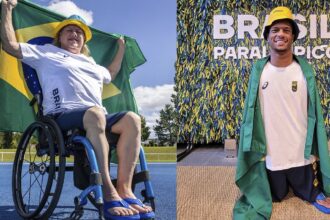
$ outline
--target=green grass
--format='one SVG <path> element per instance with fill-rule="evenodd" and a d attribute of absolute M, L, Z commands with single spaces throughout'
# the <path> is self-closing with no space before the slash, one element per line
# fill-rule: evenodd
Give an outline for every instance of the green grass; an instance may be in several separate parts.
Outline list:
<path fill-rule="evenodd" d="M 147 162 L 176 162 L 176 147 L 166 146 L 164 147 L 144 147 L 145 154 L 146 156 Z M 0 149 L 0 162 L 13 162 L 14 160 L 16 149 Z M 73 156 L 72 156 L 68 158 L 65 160 L 68 162 L 73 162 Z M 31 156 L 34 156 L 33 152 Z"/>
<path fill-rule="evenodd" d="M 0 162 L 13 162 L 14 160 L 16 149 L 0 149 Z"/>
<path fill-rule="evenodd" d="M 152 147 L 144 147 L 145 154 L 146 153 L 176 153 L 176 147 L 170 146 L 158 147 L 154 147 L 154 146 Z"/>
<path fill-rule="evenodd" d="M 0 149 L 0 152 L 16 152 L 16 149 Z"/>
<path fill-rule="evenodd" d="M 15 157 L 15 154 L 16 150 L 12 151 L 12 150 L 9 151 L 5 150 L 1 150 L 0 153 L 0 162 L 13 162 Z M 40 162 L 42 161 L 38 158 L 40 157 L 36 157 L 36 159 L 34 159 L 35 155 L 35 152 L 32 152 L 31 154 L 31 158 L 27 155 L 29 154 L 25 154 L 25 157 L 27 161 L 33 161 Z M 66 162 L 72 162 L 74 161 L 73 156 L 71 156 L 66 158 Z M 46 160 L 46 158 L 42 158 L 45 160 Z M 1 153 L 3 152 L 4 154 Z M 58 161 L 57 159 L 56 161 Z M 9 153 L 11 154 L 8 154 Z"/>
<path fill-rule="evenodd" d="M 144 149 L 147 161 L 150 162 L 176 162 L 176 147 L 170 146 L 166 146 L 162 147 L 144 147 Z"/>

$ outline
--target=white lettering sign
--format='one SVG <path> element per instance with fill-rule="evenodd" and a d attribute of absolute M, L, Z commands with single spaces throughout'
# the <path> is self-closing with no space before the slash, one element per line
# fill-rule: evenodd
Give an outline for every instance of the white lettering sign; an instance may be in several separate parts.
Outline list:
<path fill-rule="evenodd" d="M 263 40 L 263 31 L 269 15 L 266 15 L 265 20 L 261 26 L 262 30 L 259 37 L 257 33 L 260 26 L 259 20 L 256 16 L 247 14 L 247 15 L 238 14 L 234 18 L 230 15 L 213 15 L 213 38 L 216 40 L 227 40 L 234 37 L 239 40 L 247 38 L 250 39 Z M 302 39 L 308 36 L 310 40 L 321 39 L 330 39 L 330 32 L 328 29 L 328 18 L 326 14 L 317 15 L 315 14 L 310 14 L 308 18 L 300 14 L 293 16 L 298 25 L 300 32 L 297 39 Z M 252 59 L 261 58 L 267 56 L 267 47 L 253 46 L 249 47 L 229 45 L 225 47 L 214 47 L 214 59 Z M 321 59 L 325 57 L 330 58 L 330 49 L 327 45 L 305 46 L 295 45 L 293 49 L 294 54 L 304 56 L 308 59 L 314 58 L 317 59 Z M 234 22 L 237 22 L 237 29 L 233 28 L 235 27 Z M 309 18 L 309 25 L 307 28 L 308 20 Z"/>

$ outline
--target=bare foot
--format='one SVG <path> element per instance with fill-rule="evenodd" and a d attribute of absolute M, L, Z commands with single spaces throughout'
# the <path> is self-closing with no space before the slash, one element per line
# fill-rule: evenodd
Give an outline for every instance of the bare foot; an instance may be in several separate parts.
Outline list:
<path fill-rule="evenodd" d="M 132 208 L 136 210 L 140 213 L 146 213 L 151 212 L 153 211 L 151 207 L 146 205 L 145 205 L 141 202 L 143 204 L 132 204 L 128 202 Z M 137 199 L 133 192 L 129 190 L 121 189 L 123 190 L 119 189 L 117 190 L 120 197 L 126 199 Z"/>
<path fill-rule="evenodd" d="M 134 208 L 130 206 L 129 207 L 129 208 L 122 206 L 124 207 L 113 207 L 106 210 L 113 215 L 124 216 L 135 215 L 139 213 L 139 211 Z M 114 201 L 120 201 L 123 199 L 119 199 L 117 200 L 111 200 Z"/>
<path fill-rule="evenodd" d="M 151 207 L 143 204 L 142 208 L 140 205 L 134 204 L 129 205 L 140 212 L 138 213 L 145 213 L 153 211 Z"/>
<path fill-rule="evenodd" d="M 136 204 L 131 204 L 129 203 L 131 208 L 132 207 L 135 211 L 136 210 L 140 213 L 145 213 L 153 211 L 151 207 L 146 205 L 144 205 L 141 201 L 142 205 Z M 132 193 L 129 194 L 121 195 L 120 194 L 121 198 L 124 198 L 137 199 L 135 195 Z"/>

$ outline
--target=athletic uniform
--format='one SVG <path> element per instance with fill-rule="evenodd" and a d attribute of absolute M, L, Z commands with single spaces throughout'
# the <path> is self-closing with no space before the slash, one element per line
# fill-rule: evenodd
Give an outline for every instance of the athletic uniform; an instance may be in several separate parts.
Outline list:
<path fill-rule="evenodd" d="M 102 95 L 103 83 L 108 84 L 111 80 L 111 75 L 107 69 L 95 63 L 93 59 L 82 54 L 75 54 L 50 44 L 42 45 L 33 45 L 25 43 L 20 43 L 23 58 L 21 61 L 27 64 L 36 70 L 42 88 L 43 98 L 43 111 L 44 115 L 49 115 L 55 118 L 63 130 L 68 130 L 77 127 L 83 130 L 83 116 L 86 110 L 91 107 L 96 106 L 103 108 L 106 115 L 106 110 L 102 105 Z M 110 126 L 120 119 L 126 112 L 107 115 L 107 126 Z"/>
<path fill-rule="evenodd" d="M 267 152 L 266 159 L 266 167 L 271 190 L 274 201 L 281 201 L 288 193 L 289 185 L 297 196 L 312 203 L 320 192 L 318 185 L 314 187 L 313 183 L 316 178 L 311 164 L 315 162 L 315 158 L 312 154 L 309 159 L 304 159 L 304 154 L 307 131 L 307 122 L 308 118 L 307 111 L 307 91 L 306 80 L 298 63 L 295 61 L 286 67 L 277 67 L 268 62 L 265 66 L 261 75 L 259 87 L 259 96 L 261 112 L 265 131 Z"/>

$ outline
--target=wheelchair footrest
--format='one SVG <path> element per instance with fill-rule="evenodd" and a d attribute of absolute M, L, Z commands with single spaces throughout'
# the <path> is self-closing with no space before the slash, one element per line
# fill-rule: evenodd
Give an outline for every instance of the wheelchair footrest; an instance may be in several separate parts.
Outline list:
<path fill-rule="evenodd" d="M 80 204 L 81 202 L 78 197 L 75 197 L 74 200 L 75 205 L 74 210 L 71 214 L 70 217 L 70 219 L 75 220 L 79 220 L 84 214 L 84 204 Z"/>
<path fill-rule="evenodd" d="M 75 210 L 71 213 L 70 218 L 70 220 L 78 220 L 83 216 L 84 210 L 82 209 L 80 210 Z"/>

